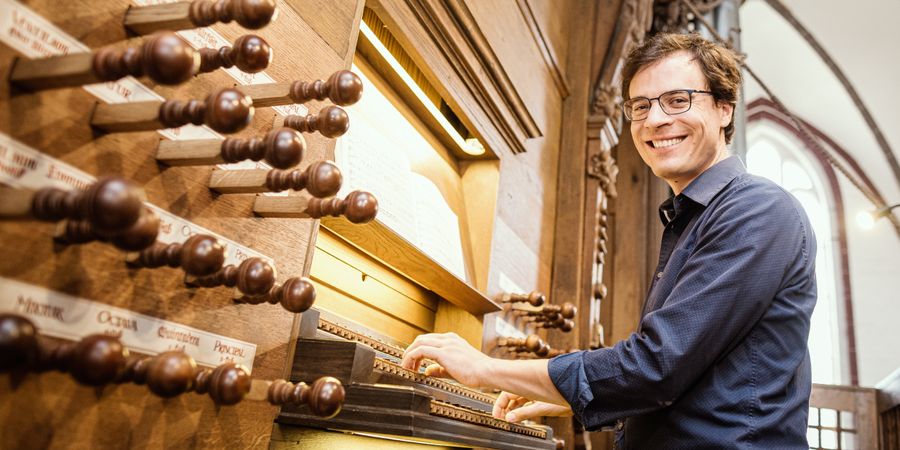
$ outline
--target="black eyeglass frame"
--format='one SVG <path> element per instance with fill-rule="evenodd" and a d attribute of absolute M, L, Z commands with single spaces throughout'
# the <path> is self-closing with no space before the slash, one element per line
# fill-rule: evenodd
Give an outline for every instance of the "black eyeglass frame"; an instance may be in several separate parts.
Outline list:
<path fill-rule="evenodd" d="M 641 99 L 646 99 L 652 109 L 652 103 L 655 99 L 662 111 L 668 115 L 676 115 L 685 113 L 691 109 L 693 102 L 693 94 L 697 93 L 713 95 L 715 98 L 715 93 L 710 91 L 693 89 L 675 89 L 677 90 L 668 91 L 655 98 L 639 97 L 632 98 L 625 101 L 620 105 L 627 120 L 632 121 L 641 121 L 646 120 L 646 117 L 641 119 L 635 120 L 630 117 L 631 115 L 627 106 L 634 103 L 634 101 Z M 673 113 L 669 113 L 660 101 L 661 98 L 670 94 L 676 93 L 679 92 L 684 92 L 688 93 L 689 106 L 683 111 Z M 648 117 L 649 115 L 649 108 L 648 110 Z"/>

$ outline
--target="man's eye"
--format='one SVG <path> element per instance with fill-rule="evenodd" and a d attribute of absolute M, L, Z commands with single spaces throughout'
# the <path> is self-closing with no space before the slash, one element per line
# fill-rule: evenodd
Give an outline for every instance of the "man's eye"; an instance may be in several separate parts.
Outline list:
<path fill-rule="evenodd" d="M 681 105 L 684 104 L 688 102 L 687 98 L 674 98 L 669 100 L 669 104 L 677 105 Z"/>
<path fill-rule="evenodd" d="M 648 106 L 645 104 L 637 104 L 639 105 L 634 105 L 632 108 L 633 111 L 643 111 L 648 109 Z"/>

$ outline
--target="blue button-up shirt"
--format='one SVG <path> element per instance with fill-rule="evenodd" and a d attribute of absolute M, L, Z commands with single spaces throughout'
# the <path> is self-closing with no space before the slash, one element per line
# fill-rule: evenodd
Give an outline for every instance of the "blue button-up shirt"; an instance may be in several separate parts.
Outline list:
<path fill-rule="evenodd" d="M 795 198 L 770 181 L 747 173 L 739 158 L 732 156 L 707 169 L 678 195 L 661 204 L 660 215 L 665 226 L 658 267 L 647 297 L 638 331 L 612 347 L 563 355 L 549 361 L 549 376 L 587 429 L 592 430 L 628 418 L 618 435 L 619 448 L 635 449 L 724 448 L 807 449 L 806 431 L 811 380 L 807 343 L 811 316 L 816 300 L 815 241 L 808 218 Z"/>

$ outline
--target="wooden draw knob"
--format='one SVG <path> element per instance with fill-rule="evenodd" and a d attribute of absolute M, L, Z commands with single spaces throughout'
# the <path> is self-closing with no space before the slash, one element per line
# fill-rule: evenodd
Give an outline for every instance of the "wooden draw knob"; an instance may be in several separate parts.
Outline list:
<path fill-rule="evenodd" d="M 344 215 L 350 222 L 358 224 L 366 223 L 374 219 L 378 211 L 378 203 L 376 197 L 369 192 L 361 191 L 353 191 L 343 200 L 337 198 L 323 199 L 314 198 L 310 199 L 307 209 L 309 216 L 315 218 L 320 218 L 328 215 L 335 216 Z"/>
<path fill-rule="evenodd" d="M 565 302 L 560 308 L 560 315 L 566 319 L 570 319 L 574 318 L 577 312 L 577 307 L 573 304 L 569 302 Z"/>
<path fill-rule="evenodd" d="M 239 291 L 244 294 L 252 297 L 265 295 L 271 290 L 274 285 L 275 279 L 275 270 L 265 260 L 255 257 L 244 259 L 238 267 L 237 283 L 236 286 Z"/>
<path fill-rule="evenodd" d="M 180 260 L 182 269 L 189 275 L 196 276 L 204 276 L 213 274 L 222 268 L 225 260 L 225 253 L 224 248 L 214 237 L 206 235 L 199 234 L 190 237 L 182 244 L 180 252 Z"/>
<path fill-rule="evenodd" d="M 289 278 L 280 288 L 281 307 L 293 313 L 301 313 L 307 310 L 314 304 L 316 297 L 316 290 L 310 279 L 303 277 Z"/>
<path fill-rule="evenodd" d="M 239 403 L 250 390 L 251 384 L 251 378 L 244 367 L 231 362 L 218 366 L 209 373 L 206 383 L 206 387 L 209 395 L 217 405 L 233 405 Z M 200 393 L 202 393 L 200 389 L 196 389 Z"/>
<path fill-rule="evenodd" d="M 284 125 L 302 132 L 310 132 L 317 131 L 324 136 L 331 138 L 339 137 L 345 133 L 349 128 L 349 117 L 343 109 L 337 106 L 329 105 L 319 111 L 317 115 L 297 116 L 287 116 L 284 120 Z"/>
<path fill-rule="evenodd" d="M 159 217 L 151 210 L 147 208 L 142 208 L 141 213 L 138 219 L 132 226 L 118 234 L 113 235 L 109 240 L 113 245 L 122 250 L 131 252 L 140 251 L 149 247 L 154 244 L 159 233 L 159 228 L 160 224 Z"/>
<path fill-rule="evenodd" d="M 241 130 L 250 124 L 254 113 L 254 109 L 250 97 L 235 89 L 228 88 L 220 90 L 208 96 L 205 102 L 207 109 L 205 117 L 205 123 L 213 129 L 222 133 L 232 133 Z"/>
<path fill-rule="evenodd" d="M 107 236 L 127 229 L 137 221 L 143 207 L 140 196 L 140 191 L 133 183 L 117 177 L 107 177 L 96 182 L 80 195 L 77 202 L 80 207 L 80 217 L 87 219 L 98 234 Z"/>
<path fill-rule="evenodd" d="M 2 312 L 0 316 L 0 372 L 33 366 L 38 360 L 40 348 L 37 336 L 37 331 L 33 323 L 22 316 Z"/>
<path fill-rule="evenodd" d="M 319 416 L 327 418 L 333 417 L 339 413 L 345 398 L 345 391 L 340 381 L 337 378 L 325 376 L 318 379 L 312 384 L 308 399 L 308 405 L 313 413 Z"/>
<path fill-rule="evenodd" d="M 196 363 L 193 358 L 181 351 L 167 351 L 150 358 L 146 374 L 146 382 L 149 389 L 155 394 L 161 397 L 167 398 L 176 396 L 192 389 L 197 368 Z"/>
<path fill-rule="evenodd" d="M 536 353 L 545 345 L 543 341 L 539 336 L 535 334 L 530 334 L 525 340 L 523 348 L 529 352 Z"/>
<path fill-rule="evenodd" d="M 329 99 L 337 105 L 348 106 L 357 103 L 362 96 L 363 86 L 361 79 L 354 73 L 348 70 L 343 70 L 333 73 L 326 81 L 318 80 L 311 82 L 296 81 L 291 85 L 290 96 L 295 103 L 304 103 L 313 99 L 320 100 Z"/>
<path fill-rule="evenodd" d="M 288 169 L 297 165 L 302 159 L 307 147 L 306 141 L 298 131 L 285 127 L 280 127 L 270 131 L 262 138 L 241 139 L 237 138 L 228 138 L 221 143 L 221 155 L 223 160 L 228 163 L 234 163 L 249 159 L 253 161 L 264 160 L 273 167 L 279 169 Z"/>
<path fill-rule="evenodd" d="M 307 176 L 306 190 L 313 196 L 319 198 L 326 198 L 334 195 L 339 191 L 342 184 L 342 173 L 336 164 L 330 161 L 320 161 L 312 164 L 307 168 Z"/>
<path fill-rule="evenodd" d="M 90 386 L 102 386 L 113 382 L 120 378 L 124 372 L 129 352 L 117 338 L 107 335 L 96 334 L 85 337 L 76 344 L 67 356 L 67 369 L 76 381 L 82 384 Z"/>
<path fill-rule="evenodd" d="M 97 78 L 106 81 L 114 81 L 129 75 L 140 77 L 145 75 L 158 83 L 166 85 L 174 85 L 182 83 L 188 80 L 197 73 L 200 63 L 199 55 L 183 40 L 172 32 L 161 32 L 148 37 L 140 47 L 123 50 L 105 48 L 97 51 L 92 60 L 92 69 Z"/>
<path fill-rule="evenodd" d="M 201 61 L 199 72 L 204 73 L 210 72 L 220 68 L 227 68 L 236 67 L 240 70 L 247 73 L 257 73 L 267 68 L 272 59 L 272 49 L 265 40 L 255 35 L 244 35 L 237 39 L 232 46 L 224 46 L 217 50 L 209 48 L 200 49 L 200 57 Z"/>
<path fill-rule="evenodd" d="M 193 23 L 200 27 L 208 26 L 218 22 L 228 23 L 234 20 L 244 28 L 253 29 L 258 29 L 262 28 L 275 19 L 277 10 L 274 0 L 219 0 L 215 2 L 204 0 L 194 0 L 191 5 L 189 17 Z"/>
<path fill-rule="evenodd" d="M 287 169 L 296 166 L 301 161 L 306 150 L 307 145 L 305 140 L 301 134 L 295 130 L 284 127 L 280 127 L 267 133 L 264 140 L 265 156 L 265 160 L 275 168 L 282 169 Z"/>

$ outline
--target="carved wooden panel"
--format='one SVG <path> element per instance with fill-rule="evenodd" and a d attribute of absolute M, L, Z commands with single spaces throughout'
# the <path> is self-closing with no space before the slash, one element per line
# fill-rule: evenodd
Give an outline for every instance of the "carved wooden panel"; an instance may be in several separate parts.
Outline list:
<path fill-rule="evenodd" d="M 116 174 L 135 181 L 145 192 L 147 201 L 275 260 L 278 281 L 307 274 L 316 221 L 308 219 L 261 219 L 252 215 L 253 195 L 216 195 L 206 187 L 213 166 L 168 167 L 155 161 L 156 147 L 162 136 L 154 131 L 108 134 L 98 133 L 89 126 L 90 113 L 98 100 L 81 87 L 31 93 L 11 88 L 7 82 L 0 83 L 0 130 L 12 138 L 94 176 Z M 140 445 L 151 447 L 266 447 L 277 408 L 255 401 L 218 409 L 207 398 L 191 394 L 168 400 L 159 399 L 140 386 L 119 386 L 97 390 L 78 386 L 67 377 L 51 373 L 16 380 L 0 375 L 2 448 L 69 446 L 98 448 Z M 272 379 L 288 375 L 294 315 L 277 306 L 234 304 L 230 288 L 188 289 L 182 282 L 183 273 L 175 268 L 131 269 L 124 264 L 124 253 L 103 242 L 61 247 L 52 242 L 53 225 L 33 222 L 4 222 L 0 224 L 0 238 L 9 256 L 0 259 L 0 276 L 18 280 L 256 344 L 257 348 L 253 377 Z M 264 71 L 277 82 L 323 79 L 338 69 L 349 68 L 362 9 L 362 1 L 339 2 L 326 9 L 318 8 L 313 1 L 278 2 L 280 13 L 277 20 L 263 29 L 252 31 L 270 43 L 275 57 Z M 121 22 L 131 2 L 119 0 L 59 2 L 39 0 L 22 3 L 91 48 L 134 45 L 141 39 L 128 36 Z M 159 86 L 146 79 L 140 80 L 161 96 L 176 99 L 204 98 L 210 91 L 239 83 L 220 69 L 176 86 Z M 308 150 L 301 169 L 312 161 L 333 158 L 333 140 L 307 133 Z M 257 108 L 251 126 L 234 136 L 257 137 L 271 129 L 274 113 L 271 108 Z M 18 51 L 0 43 L 0 73 L 5 81 Z M 230 42 L 250 32 L 233 23 L 211 27 Z M 18 22 L 19 28 L 41 40 L 40 25 Z M 308 103 L 311 112 L 317 112 L 325 103 Z M 28 20 L 13 16 L 12 22 Z"/>

